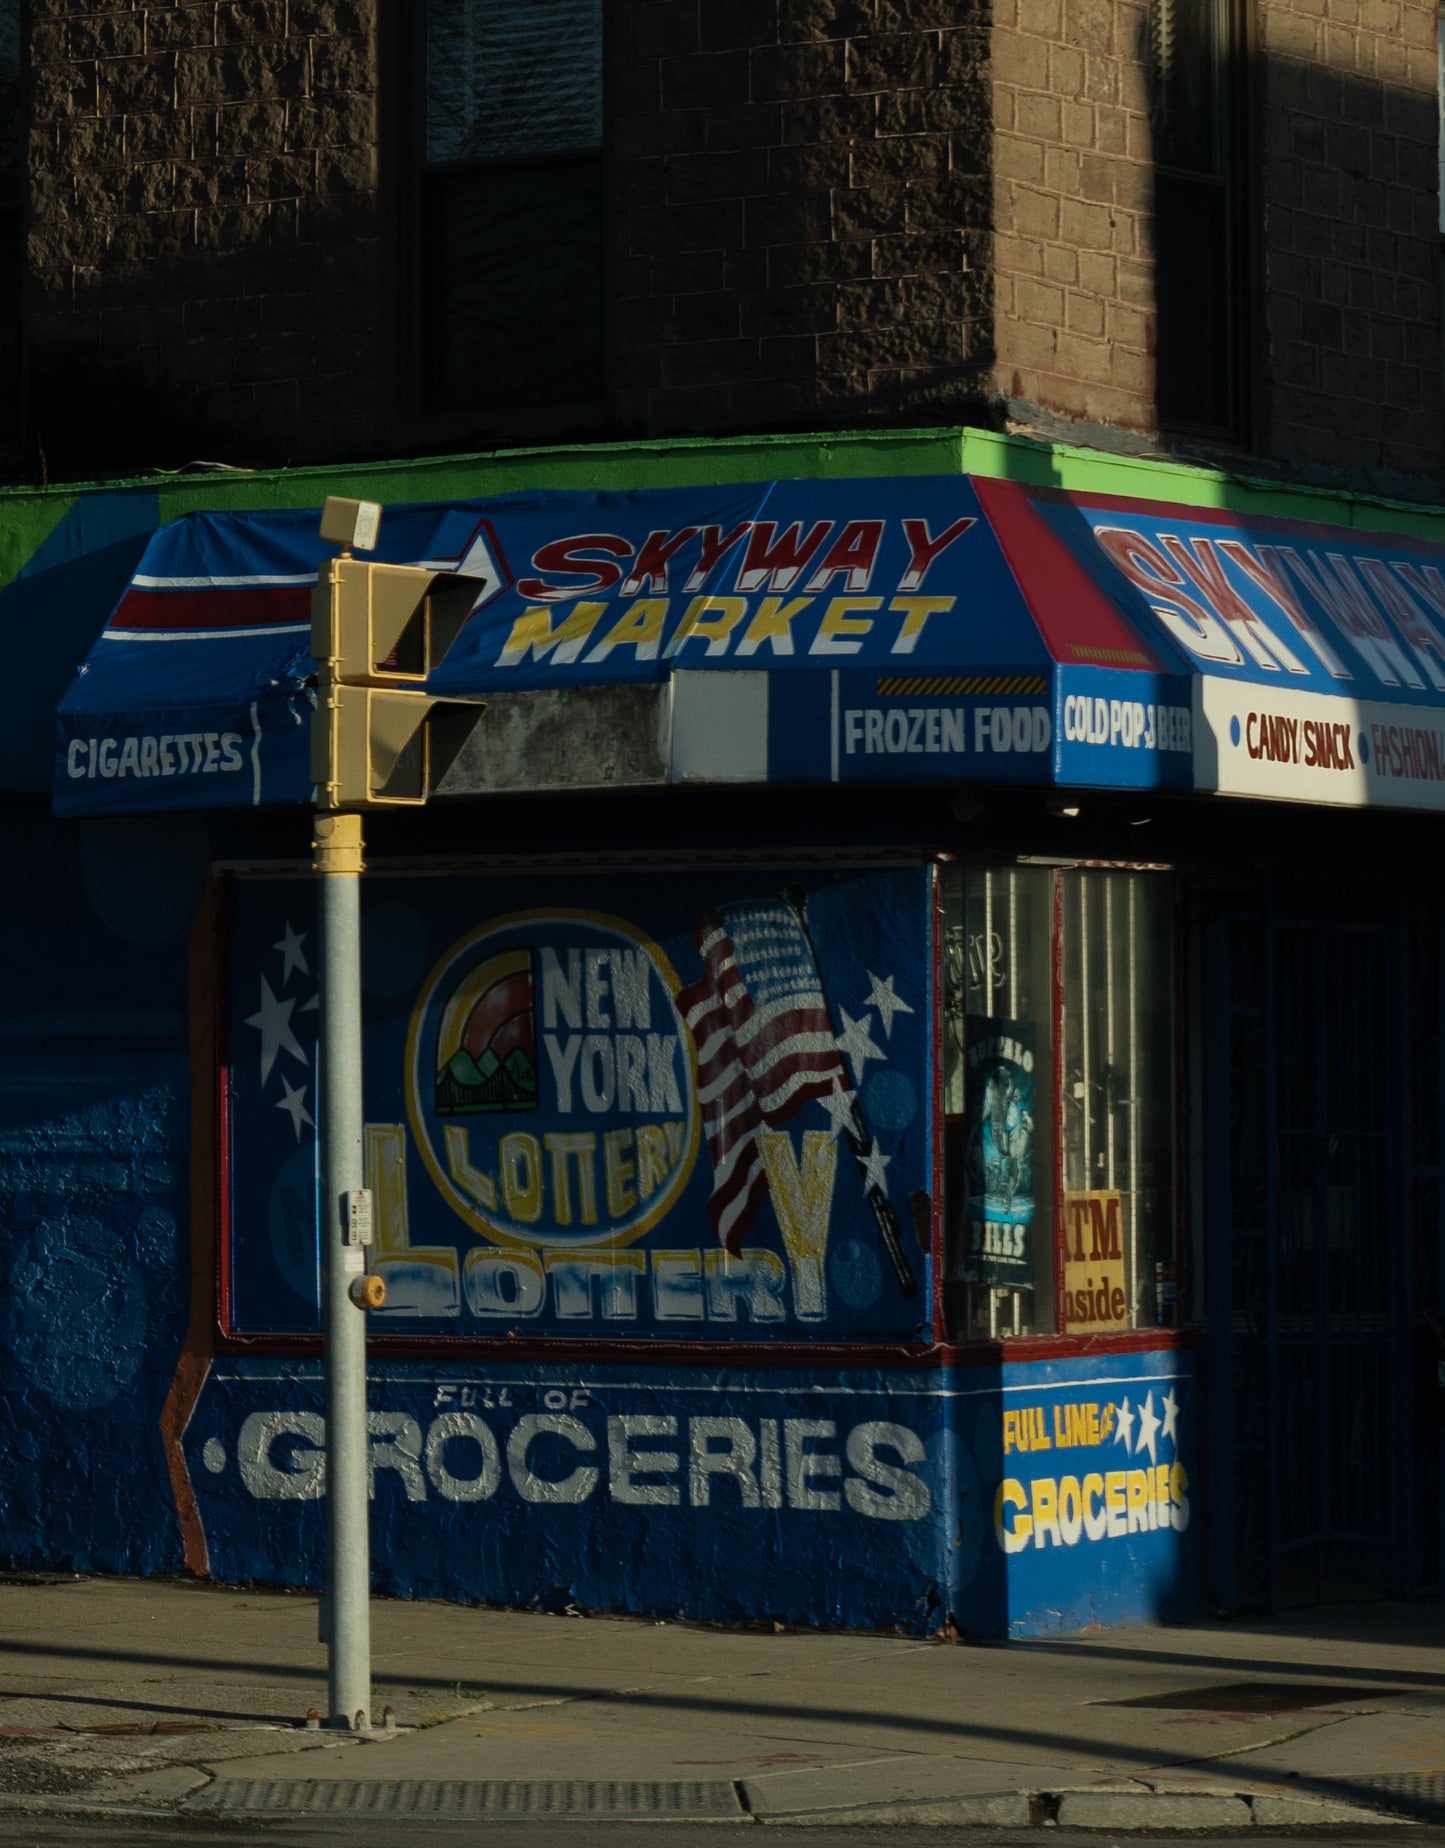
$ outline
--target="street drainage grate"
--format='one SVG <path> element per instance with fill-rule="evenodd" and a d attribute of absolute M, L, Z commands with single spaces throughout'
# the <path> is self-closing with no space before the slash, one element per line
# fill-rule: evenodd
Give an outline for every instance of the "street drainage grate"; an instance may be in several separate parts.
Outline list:
<path fill-rule="evenodd" d="M 666 1817 L 721 1820 L 739 1818 L 745 1814 L 735 1786 L 729 1782 L 392 1780 L 388 1781 L 257 1780 L 219 1779 L 189 1797 L 188 1808 L 251 1813 L 280 1813 L 469 1816 L 528 1818 L 595 1817 L 599 1818 Z"/>
<path fill-rule="evenodd" d="M 1366 1802 L 1421 1821 L 1445 1822 L 1445 1774 L 1434 1772 L 1421 1773 L 1398 1772 L 1383 1774 L 1365 1774 L 1348 1778 L 1314 1779 L 1309 1782 L 1312 1793 L 1327 1793 L 1340 1799 Z"/>
<path fill-rule="evenodd" d="M 1345 1687 L 1329 1684 L 1246 1682 L 1211 1686 L 1171 1693 L 1145 1696 L 1099 1704 L 1122 1707 L 1265 1715 L 1374 1702 L 1397 1691 L 1392 1689 Z"/>

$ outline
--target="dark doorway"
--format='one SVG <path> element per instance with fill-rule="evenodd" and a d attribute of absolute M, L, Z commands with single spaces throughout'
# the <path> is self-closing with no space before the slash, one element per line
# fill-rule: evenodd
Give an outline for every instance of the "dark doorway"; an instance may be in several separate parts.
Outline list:
<path fill-rule="evenodd" d="M 1205 928 L 1205 1251 L 1210 1397 L 1211 1593 L 1221 1609 L 1267 1608 L 1408 1593 L 1417 1588 L 1410 1533 L 1412 1414 L 1410 1387 L 1407 1079 L 1402 1052 L 1403 958 L 1394 928 L 1348 917 L 1304 921 L 1267 902 L 1259 910 L 1218 916 Z"/>

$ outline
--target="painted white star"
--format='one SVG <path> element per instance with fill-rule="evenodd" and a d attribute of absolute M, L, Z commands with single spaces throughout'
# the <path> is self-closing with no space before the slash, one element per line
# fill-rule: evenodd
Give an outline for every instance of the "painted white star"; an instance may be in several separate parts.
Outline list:
<path fill-rule="evenodd" d="M 303 953 L 302 946 L 305 940 L 305 933 L 296 933 L 287 919 L 283 939 L 272 947 L 283 956 L 283 967 L 281 983 L 284 989 L 293 971 L 299 969 L 302 974 L 310 974 L 309 966 Z"/>
<path fill-rule="evenodd" d="M 1118 1409 L 1115 1442 L 1123 1442 L 1127 1452 L 1133 1450 L 1132 1429 L 1135 1419 L 1135 1414 L 1131 1409 L 1127 1394 Z"/>
<path fill-rule="evenodd" d="M 284 1097 L 277 1102 L 276 1108 L 288 1112 L 293 1123 L 298 1143 L 301 1138 L 302 1123 L 315 1127 L 314 1120 L 304 1105 L 305 1087 L 293 1088 L 282 1078 Z"/>
<path fill-rule="evenodd" d="M 864 1161 L 864 1173 L 865 1185 L 869 1188 L 876 1187 L 886 1193 L 887 1186 L 885 1170 L 892 1158 L 883 1154 L 875 1139 Z"/>
<path fill-rule="evenodd" d="M 867 999 L 867 1006 L 877 1008 L 886 1037 L 891 1038 L 894 1016 L 899 1013 L 912 1013 L 916 1010 L 894 993 L 894 976 L 881 979 L 867 970 L 871 986 Z"/>
<path fill-rule="evenodd" d="M 1174 1442 L 1176 1453 L 1178 1448 L 1178 1438 L 1177 1431 L 1179 1410 L 1172 1386 L 1162 1402 L 1164 1416 L 1161 1436 Z"/>
<path fill-rule="evenodd" d="M 845 1009 L 839 1009 L 846 1030 L 836 1038 L 836 1045 L 847 1057 L 852 1066 L 855 1083 L 859 1082 L 870 1058 L 885 1061 L 887 1056 L 883 1049 L 878 1047 L 871 1034 L 871 1014 L 865 1011 L 861 1018 L 855 1020 Z"/>
<path fill-rule="evenodd" d="M 1139 1429 L 1135 1449 L 1136 1453 L 1148 1450 L 1152 1464 L 1158 1466 L 1157 1445 L 1160 1422 L 1153 1408 L 1153 1393 L 1151 1388 L 1139 1413 Z"/>
<path fill-rule="evenodd" d="M 851 1134 L 855 1129 L 855 1094 L 844 1088 L 836 1076 L 832 1092 L 815 1100 L 827 1113 L 830 1120 L 830 1134 L 835 1140 L 840 1133 Z"/>
<path fill-rule="evenodd" d="M 267 1082 L 279 1051 L 284 1050 L 304 1065 L 308 1063 L 307 1056 L 297 1040 L 290 1025 L 290 1018 L 296 998 L 279 998 L 273 993 L 264 974 L 260 979 L 262 995 L 260 1011 L 246 1020 L 245 1024 L 255 1027 L 261 1032 L 261 1081 L 263 1085 Z"/>

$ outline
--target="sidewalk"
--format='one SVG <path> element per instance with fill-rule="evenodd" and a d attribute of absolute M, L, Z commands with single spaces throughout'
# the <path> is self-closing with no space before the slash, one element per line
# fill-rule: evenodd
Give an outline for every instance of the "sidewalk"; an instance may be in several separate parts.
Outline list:
<path fill-rule="evenodd" d="M 1329 1608 L 1273 1620 L 1129 1631 L 991 1648 L 866 1635 L 727 1630 L 609 1618 L 582 1619 L 388 1601 L 374 1605 L 375 1711 L 395 1710 L 392 1734 L 364 1739 L 305 1727 L 307 1708 L 326 1701 L 314 1597 L 155 1581 L 0 1579 L 0 1789 L 5 1803 L 55 1801 L 257 1812 L 350 1810 L 579 1818 L 651 1815 L 772 1822 L 907 1821 L 1150 1829 L 1271 1827 L 1291 1822 L 1445 1820 L 1445 1608 L 1438 1604 Z"/>

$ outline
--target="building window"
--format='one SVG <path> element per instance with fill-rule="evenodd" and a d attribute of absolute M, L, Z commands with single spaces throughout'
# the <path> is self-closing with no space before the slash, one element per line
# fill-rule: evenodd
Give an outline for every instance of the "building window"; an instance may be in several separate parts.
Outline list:
<path fill-rule="evenodd" d="M 1437 16 L 1437 139 L 1438 207 L 1442 260 L 1442 283 L 1445 283 L 1445 8 Z"/>
<path fill-rule="evenodd" d="M 602 394 L 602 0 L 428 0 L 416 12 L 421 104 L 418 112 L 416 317 L 420 409 L 431 416 L 595 404 Z"/>
<path fill-rule="evenodd" d="M 21 203 L 24 166 L 21 97 L 21 41 L 20 0 L 0 0 L 0 451 L 14 447 L 20 435 L 20 372 L 22 271 L 21 230 Z"/>
<path fill-rule="evenodd" d="M 1152 873 L 1019 867 L 948 872 L 945 882 L 945 1191 L 948 1244 L 945 1256 L 950 1332 L 956 1339 L 989 1339 L 1046 1332 L 1089 1335 L 1173 1322 L 1176 1308 L 1174 1161 L 1174 945 L 1171 884 Z"/>
<path fill-rule="evenodd" d="M 1235 68 L 1233 0 L 1153 0 L 1149 34 L 1151 126 L 1153 135 L 1157 340 L 1157 413 L 1161 426 L 1221 436 L 1238 436 L 1241 421 L 1239 205 L 1235 180 L 1237 135 L 1242 125 L 1232 77 Z"/>

